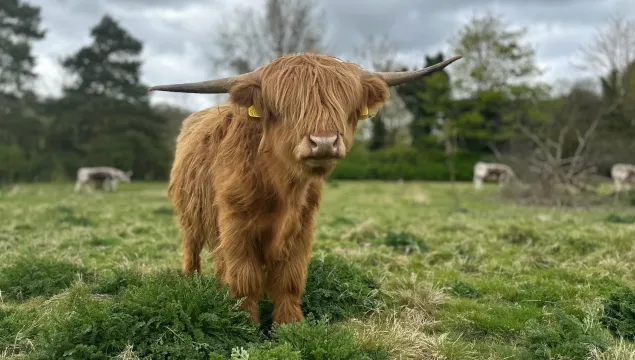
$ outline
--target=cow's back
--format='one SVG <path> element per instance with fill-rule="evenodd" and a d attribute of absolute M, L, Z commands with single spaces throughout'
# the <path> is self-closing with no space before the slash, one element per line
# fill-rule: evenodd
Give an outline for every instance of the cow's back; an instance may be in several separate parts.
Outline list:
<path fill-rule="evenodd" d="M 220 143 L 226 131 L 226 123 L 230 117 L 229 106 L 221 106 L 207 109 L 193 113 L 183 121 L 181 131 L 176 140 L 176 150 L 170 177 L 168 192 L 171 197 L 187 196 L 192 196 L 198 184 L 206 183 L 206 187 L 212 186 L 207 180 L 211 179 L 210 171 Z"/>
<path fill-rule="evenodd" d="M 230 106 L 220 106 L 196 112 L 187 117 L 183 122 L 180 133 L 176 140 L 176 149 L 168 187 L 168 195 L 174 206 L 176 214 L 183 226 L 191 228 L 193 232 L 200 231 L 216 232 L 216 214 L 213 206 L 215 189 L 212 179 L 213 167 L 219 146 L 225 135 L 231 119 Z"/>

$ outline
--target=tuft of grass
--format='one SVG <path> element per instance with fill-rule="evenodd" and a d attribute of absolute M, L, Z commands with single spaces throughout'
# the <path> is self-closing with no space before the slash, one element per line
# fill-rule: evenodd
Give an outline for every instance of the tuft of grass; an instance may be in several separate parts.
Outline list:
<path fill-rule="evenodd" d="M 559 308 L 553 308 L 544 313 L 541 320 L 531 319 L 527 326 L 527 334 L 524 345 L 528 351 L 529 358 L 538 360 L 563 359 L 585 359 L 591 351 L 597 351 L 602 352 L 608 349 L 612 340 L 609 333 L 602 329 L 600 325 L 593 322 L 583 322 Z"/>
<path fill-rule="evenodd" d="M 105 273 L 107 274 L 101 273 L 99 277 L 92 286 L 94 293 L 99 294 L 116 295 L 125 289 L 131 286 L 141 286 L 144 280 L 142 275 L 137 270 L 117 268 Z"/>
<path fill-rule="evenodd" d="M 172 207 L 165 206 L 161 206 L 153 210 L 152 213 L 156 215 L 168 216 L 172 216 L 174 215 L 174 211 Z"/>
<path fill-rule="evenodd" d="M 502 232 L 501 237 L 507 242 L 518 245 L 530 245 L 535 243 L 539 241 L 540 237 L 538 233 L 533 229 L 529 228 L 523 228 L 516 225 L 511 225 L 509 228 Z"/>
<path fill-rule="evenodd" d="M 635 340 L 635 291 L 630 288 L 623 287 L 616 290 L 610 294 L 604 305 L 604 315 L 602 321 L 604 325 L 613 335 L 629 340 Z"/>
<path fill-rule="evenodd" d="M 460 297 L 470 298 L 475 299 L 479 297 L 478 291 L 475 287 L 468 283 L 464 282 L 460 280 L 451 280 L 446 285 L 450 290 L 453 295 Z"/>
<path fill-rule="evenodd" d="M 398 251 L 404 252 L 405 254 L 427 252 L 428 248 L 425 243 L 422 239 L 408 232 L 403 231 L 397 232 L 390 231 L 386 235 L 384 241 L 384 245 L 388 246 Z"/>
<path fill-rule="evenodd" d="M 604 351 L 598 348 L 594 348 L 589 352 L 588 360 L 635 360 L 635 344 L 620 339 L 616 344 L 610 346 L 606 349 Z"/>
<path fill-rule="evenodd" d="M 29 352 L 33 347 L 31 330 L 32 330 L 31 324 L 33 320 L 28 313 L 19 309 L 11 308 L 6 308 L 0 307 L 0 358 L 23 355 Z"/>
<path fill-rule="evenodd" d="M 302 306 L 305 316 L 313 315 L 316 319 L 328 316 L 330 320 L 336 322 L 343 319 L 361 315 L 368 311 L 380 307 L 384 302 L 378 290 L 378 283 L 368 272 L 353 264 L 342 256 L 328 254 L 313 257 L 309 263 L 308 276 L 305 292 L 302 299 Z"/>
<path fill-rule="evenodd" d="M 623 216 L 615 214 L 610 214 L 606 217 L 605 221 L 606 221 L 610 223 L 625 224 L 635 224 L 635 216 Z"/>
<path fill-rule="evenodd" d="M 53 316 L 41 331 L 39 359 L 63 358 L 68 359 L 108 359 L 125 351 L 131 344 L 137 357 L 144 358 L 160 356 L 175 359 L 195 359 L 207 360 L 211 352 L 229 358 L 233 347 L 245 346 L 258 340 L 257 330 L 252 324 L 248 313 L 238 309 L 239 302 L 231 298 L 226 289 L 221 288 L 218 282 L 212 278 L 199 276 L 185 277 L 174 271 L 163 271 L 153 275 L 144 276 L 141 285 L 124 288 L 112 301 L 95 300 L 91 296 L 91 288 L 87 285 L 73 286 L 60 305 L 52 311 Z"/>
<path fill-rule="evenodd" d="M 247 351 L 249 360 L 276 360 L 280 359 L 291 360 L 302 360 L 301 352 L 294 349 L 290 343 L 284 343 L 280 344 L 273 342 L 269 342 L 257 347 L 252 347 Z"/>
<path fill-rule="evenodd" d="M 300 322 L 277 326 L 274 329 L 276 340 L 283 344 L 288 344 L 295 350 L 299 352 L 303 360 L 324 360 L 329 359 L 352 360 L 383 360 L 387 358 L 387 354 L 379 348 L 362 350 L 360 346 L 355 340 L 355 334 L 353 330 L 344 326 L 330 325 L 326 319 L 315 321 L 305 319 Z"/>
<path fill-rule="evenodd" d="M 76 280 L 78 276 L 85 277 L 89 277 L 92 275 L 83 267 L 67 262 L 50 258 L 41 258 L 24 256 L 19 259 L 8 266 L 0 269 L 0 290 L 4 299 L 11 300 L 25 300 L 33 297 L 40 296 L 48 297 L 58 293 L 70 286 L 72 282 Z"/>

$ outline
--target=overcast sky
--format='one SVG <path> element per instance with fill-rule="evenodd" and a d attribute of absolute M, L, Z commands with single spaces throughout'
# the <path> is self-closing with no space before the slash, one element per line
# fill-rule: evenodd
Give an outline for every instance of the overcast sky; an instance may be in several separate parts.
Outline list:
<path fill-rule="evenodd" d="M 362 34 L 369 33 L 387 35 L 395 40 L 396 58 L 411 66 L 423 66 L 423 55 L 446 49 L 448 40 L 470 17 L 475 10 L 491 9 L 504 15 L 507 21 L 515 25 L 529 27 L 528 40 L 536 46 L 539 64 L 546 70 L 545 78 L 550 81 L 558 79 L 570 79 L 578 74 L 571 64 L 579 45 L 591 39 L 596 27 L 606 22 L 607 18 L 617 11 L 628 14 L 635 14 L 635 0 L 509 0 L 501 1 L 479 0 L 320 0 L 328 21 L 328 39 L 333 54 L 347 60 L 353 60 L 351 52 Z M 41 78 L 39 85 L 43 92 L 58 94 L 63 74 L 58 64 L 59 57 L 68 55 L 90 42 L 89 28 L 96 24 L 105 13 L 109 13 L 119 21 L 121 25 L 144 43 L 142 81 L 149 85 L 198 81 L 225 74 L 213 73 L 204 55 L 212 47 L 214 34 L 213 29 L 220 17 L 230 15 L 235 6 L 262 6 L 265 0 L 26 0 L 42 8 L 43 25 L 48 31 L 46 39 L 36 44 L 37 72 Z M 152 100 L 179 103 L 191 109 L 211 106 L 219 99 L 215 96 L 166 93 L 155 93 Z"/>

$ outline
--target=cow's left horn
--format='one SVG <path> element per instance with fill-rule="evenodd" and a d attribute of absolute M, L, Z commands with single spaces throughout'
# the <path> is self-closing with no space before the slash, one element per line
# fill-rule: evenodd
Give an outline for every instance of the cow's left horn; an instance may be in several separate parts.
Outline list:
<path fill-rule="evenodd" d="M 235 76 L 223 78 L 200 82 L 164 85 L 153 86 L 148 89 L 148 91 L 162 91 L 188 93 L 228 93 L 235 81 L 246 77 L 257 76 L 259 75 L 261 68 L 259 68 L 251 72 Z"/>
<path fill-rule="evenodd" d="M 450 64 L 457 60 L 462 58 L 462 56 L 456 56 L 449 59 L 423 69 L 414 71 L 392 72 L 369 72 L 368 75 L 375 75 L 379 76 L 390 86 L 394 86 L 398 85 L 421 78 L 443 69 Z"/>

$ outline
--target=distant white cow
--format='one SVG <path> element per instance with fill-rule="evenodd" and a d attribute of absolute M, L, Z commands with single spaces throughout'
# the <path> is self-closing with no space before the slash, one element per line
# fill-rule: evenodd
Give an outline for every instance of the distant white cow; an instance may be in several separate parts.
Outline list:
<path fill-rule="evenodd" d="M 115 191 L 119 183 L 122 182 L 128 183 L 131 181 L 132 171 L 123 172 L 122 170 L 110 167 L 80 167 L 77 172 L 77 178 L 75 188 L 76 193 L 81 190 L 82 186 L 90 182 L 93 183 L 99 183 L 106 190 Z"/>
<path fill-rule="evenodd" d="M 516 177 L 513 171 L 508 165 L 497 163 L 488 163 L 479 161 L 474 165 L 473 172 L 473 181 L 476 189 L 481 189 L 484 181 L 490 181 L 488 180 L 498 181 L 500 185 L 508 182 Z"/>
<path fill-rule="evenodd" d="M 611 169 L 611 176 L 613 180 L 615 192 L 618 193 L 624 190 L 630 190 L 630 184 L 635 182 L 635 165 L 619 163 L 613 165 Z"/>

